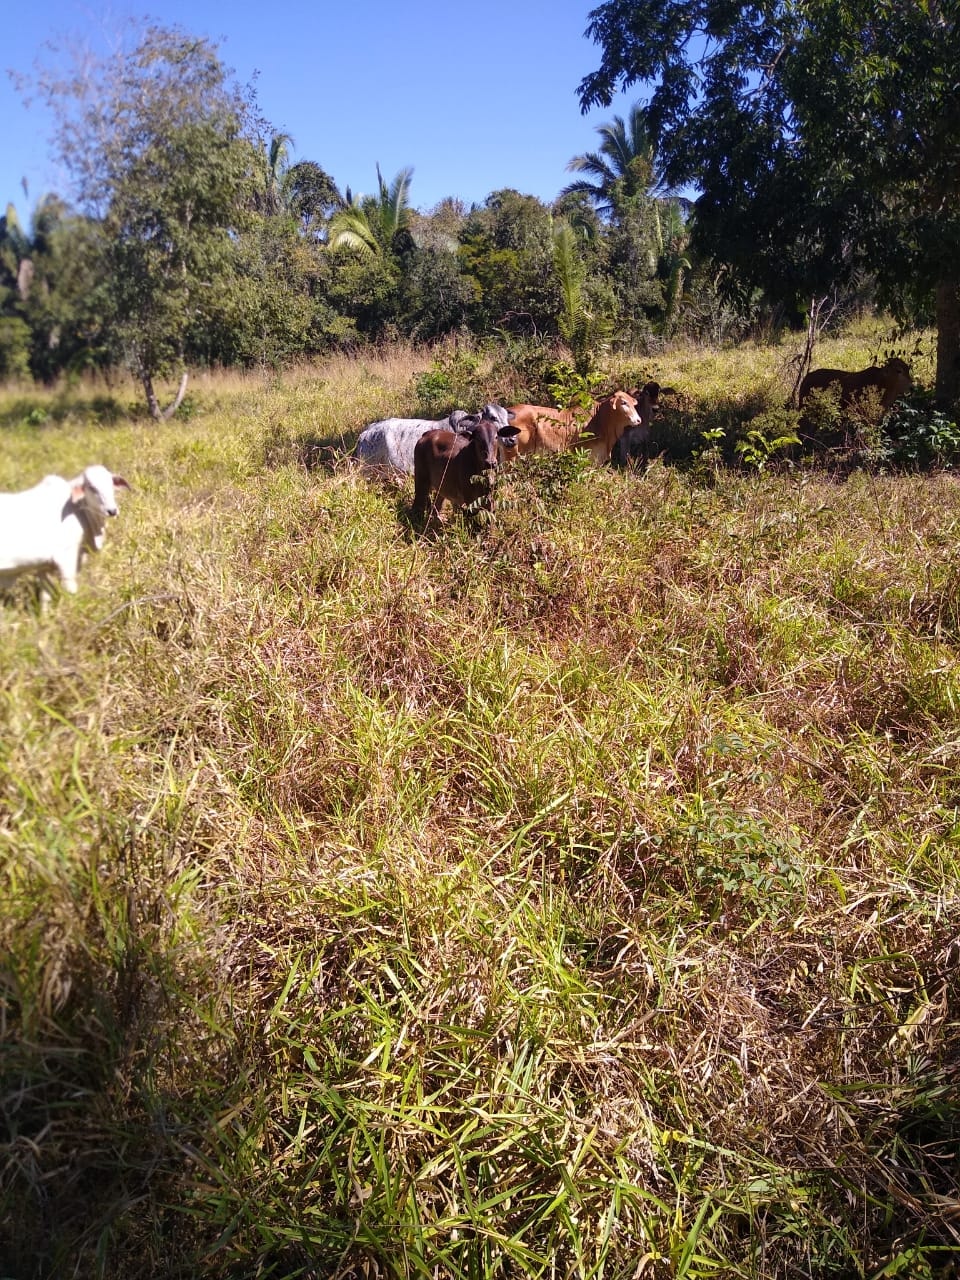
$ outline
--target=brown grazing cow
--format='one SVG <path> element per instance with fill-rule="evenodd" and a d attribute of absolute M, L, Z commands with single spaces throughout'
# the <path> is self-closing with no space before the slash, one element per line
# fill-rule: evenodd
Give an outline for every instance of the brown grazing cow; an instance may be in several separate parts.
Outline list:
<path fill-rule="evenodd" d="M 594 404 L 590 419 L 584 423 L 582 410 L 558 409 L 528 404 L 513 405 L 509 410 L 514 416 L 512 420 L 519 429 L 517 453 L 560 452 L 574 447 L 587 449 L 596 465 L 609 461 L 614 446 L 625 431 L 641 424 L 636 398 L 623 391 L 617 391 Z"/>
<path fill-rule="evenodd" d="M 807 374 L 801 382 L 798 394 L 798 403 L 801 408 L 812 391 L 822 391 L 836 383 L 840 389 L 840 409 L 849 408 L 856 398 L 865 391 L 874 388 L 880 392 L 882 413 L 886 413 L 895 401 L 906 394 L 912 386 L 912 379 L 908 365 L 900 358 L 892 357 L 882 366 L 872 366 L 859 371 L 845 371 L 825 368 L 813 370 Z"/>
<path fill-rule="evenodd" d="M 516 425 L 505 425 L 477 416 L 471 416 L 460 421 L 455 431 L 442 429 L 428 431 L 418 440 L 414 449 L 414 469 L 415 491 L 412 515 L 421 522 L 426 516 L 429 500 L 434 494 L 433 509 L 438 516 L 445 500 L 458 509 L 491 494 L 496 475 L 505 453 L 513 453 L 519 429 Z"/>

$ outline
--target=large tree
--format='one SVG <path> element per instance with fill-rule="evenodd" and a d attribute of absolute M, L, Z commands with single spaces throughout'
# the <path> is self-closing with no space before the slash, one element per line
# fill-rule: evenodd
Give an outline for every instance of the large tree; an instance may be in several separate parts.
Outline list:
<path fill-rule="evenodd" d="M 302 234 L 310 240 L 326 241 L 329 223 L 334 214 L 344 207 L 345 201 L 334 181 L 317 162 L 306 160 L 293 165 L 285 172 L 283 189 L 287 208 L 297 219 Z"/>
<path fill-rule="evenodd" d="M 601 66 L 578 87 L 582 109 L 611 102 L 614 91 L 642 82 L 654 86 L 647 116 L 670 181 L 699 186 L 695 232 L 700 248 L 734 264 L 744 278 L 788 297 L 816 292 L 866 266 L 876 275 L 882 297 L 907 317 L 935 314 L 938 332 L 937 391 L 939 400 L 953 404 L 960 396 L 960 37 L 957 0 L 762 0 L 745 7 L 722 0 L 608 0 L 590 12 L 587 32 L 602 48 Z"/>
<path fill-rule="evenodd" d="M 55 115 L 55 150 L 72 179 L 77 206 L 101 227 L 105 317 L 115 359 L 124 359 L 140 378 L 152 417 L 169 416 L 186 387 L 186 337 L 219 307 L 218 291 L 233 268 L 237 236 L 263 187 L 259 125 L 250 93 L 235 86 L 212 44 L 172 28 L 152 27 L 139 34 L 134 47 L 98 60 L 68 48 L 66 73 L 62 62 L 38 71 L 35 83 Z M 154 385 L 159 375 L 181 373 L 179 397 L 167 411 L 161 410 Z"/>
<path fill-rule="evenodd" d="M 482 206 L 473 208 L 461 231 L 459 252 L 462 270 L 473 293 L 471 312 L 472 325 L 479 333 L 498 328 L 520 333 L 555 333 L 562 306 L 560 283 L 555 271 L 553 224 L 550 210 L 535 197 L 507 188 L 490 193 Z"/>

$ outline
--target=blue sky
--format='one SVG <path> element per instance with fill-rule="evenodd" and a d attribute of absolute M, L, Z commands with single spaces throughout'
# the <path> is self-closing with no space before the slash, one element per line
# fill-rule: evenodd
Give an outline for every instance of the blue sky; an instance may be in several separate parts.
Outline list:
<path fill-rule="evenodd" d="M 512 187 L 550 202 L 572 177 L 565 167 L 571 156 L 598 148 L 596 126 L 626 112 L 644 93 L 641 85 L 583 117 L 575 91 L 581 79 L 599 65 L 601 50 L 583 35 L 594 0 L 486 0 L 474 5 L 451 0 L 336 0 L 215 3 L 211 0 L 160 0 L 148 10 L 121 2 L 95 9 L 77 0 L 47 0 L 31 5 L 18 3 L 2 56 L 0 86 L 0 209 L 13 200 L 22 217 L 47 190 L 67 195 L 67 182 L 50 157 L 50 122 L 38 104 L 26 109 L 7 71 L 29 72 L 49 39 L 73 36 L 98 49 L 132 16 L 179 27 L 217 42 L 221 58 L 241 83 L 255 80 L 259 108 L 273 127 L 294 137 L 292 160 L 315 160 L 343 187 L 366 193 L 375 189 L 377 162 L 388 181 L 403 166 L 412 165 L 411 204 L 426 210 L 447 195 L 478 203 L 497 188 Z M 25 176 L 30 188 L 26 198 L 20 182 Z"/>

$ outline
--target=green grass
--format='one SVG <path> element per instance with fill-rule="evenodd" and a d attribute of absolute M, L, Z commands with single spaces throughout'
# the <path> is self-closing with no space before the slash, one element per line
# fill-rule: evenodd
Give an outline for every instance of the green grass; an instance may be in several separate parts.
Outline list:
<path fill-rule="evenodd" d="M 954 475 L 718 474 L 705 478 L 658 462 L 642 474 L 587 470 L 564 459 L 518 464 L 489 527 L 417 537 L 406 520 L 412 488 L 359 475 L 341 455 L 364 420 L 414 408 L 415 353 L 272 379 L 208 380 L 195 391 L 188 420 L 156 429 L 117 392 L 109 413 L 89 395 L 0 397 L 0 489 L 103 460 L 133 484 L 102 553 L 81 570 L 80 592 L 41 614 L 23 590 L 0 611 L 0 1275 L 21 1280 L 60 1277 L 818 1277 L 950 1276 L 958 1254 L 958 1060 L 960 487 Z M 703 388 L 689 352 L 691 413 L 708 421 L 727 367 L 726 406 L 763 403 L 782 355 L 759 349 L 751 356 L 702 352 Z"/>

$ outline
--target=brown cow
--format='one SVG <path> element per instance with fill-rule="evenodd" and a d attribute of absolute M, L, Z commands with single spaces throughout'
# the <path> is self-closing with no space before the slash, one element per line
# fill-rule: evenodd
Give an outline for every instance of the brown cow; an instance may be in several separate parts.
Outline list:
<path fill-rule="evenodd" d="M 801 382 L 798 394 L 798 403 L 801 408 L 812 391 L 822 391 L 836 383 L 840 389 L 840 409 L 848 409 L 860 394 L 873 388 L 880 392 L 882 413 L 886 413 L 895 401 L 906 394 L 912 386 L 912 379 L 908 365 L 900 358 L 892 357 L 882 366 L 872 366 L 859 371 L 845 371 L 833 369 L 816 369 L 808 373 Z"/>
<path fill-rule="evenodd" d="M 623 391 L 617 391 L 594 404 L 590 419 L 585 423 L 575 409 L 558 409 L 528 404 L 513 405 L 508 411 L 514 415 L 512 420 L 519 429 L 517 440 L 517 453 L 557 452 L 576 447 L 588 450 L 596 466 L 609 461 L 614 446 L 627 429 L 641 424 L 636 398 Z"/>
<path fill-rule="evenodd" d="M 455 430 L 438 429 L 425 432 L 414 447 L 414 469 L 415 491 L 412 515 L 421 522 L 426 516 L 430 496 L 434 495 L 433 508 L 438 517 L 443 503 L 448 500 L 456 510 L 490 495 L 504 453 L 514 453 L 519 428 L 514 425 L 503 426 L 477 415 L 461 419 Z"/>

